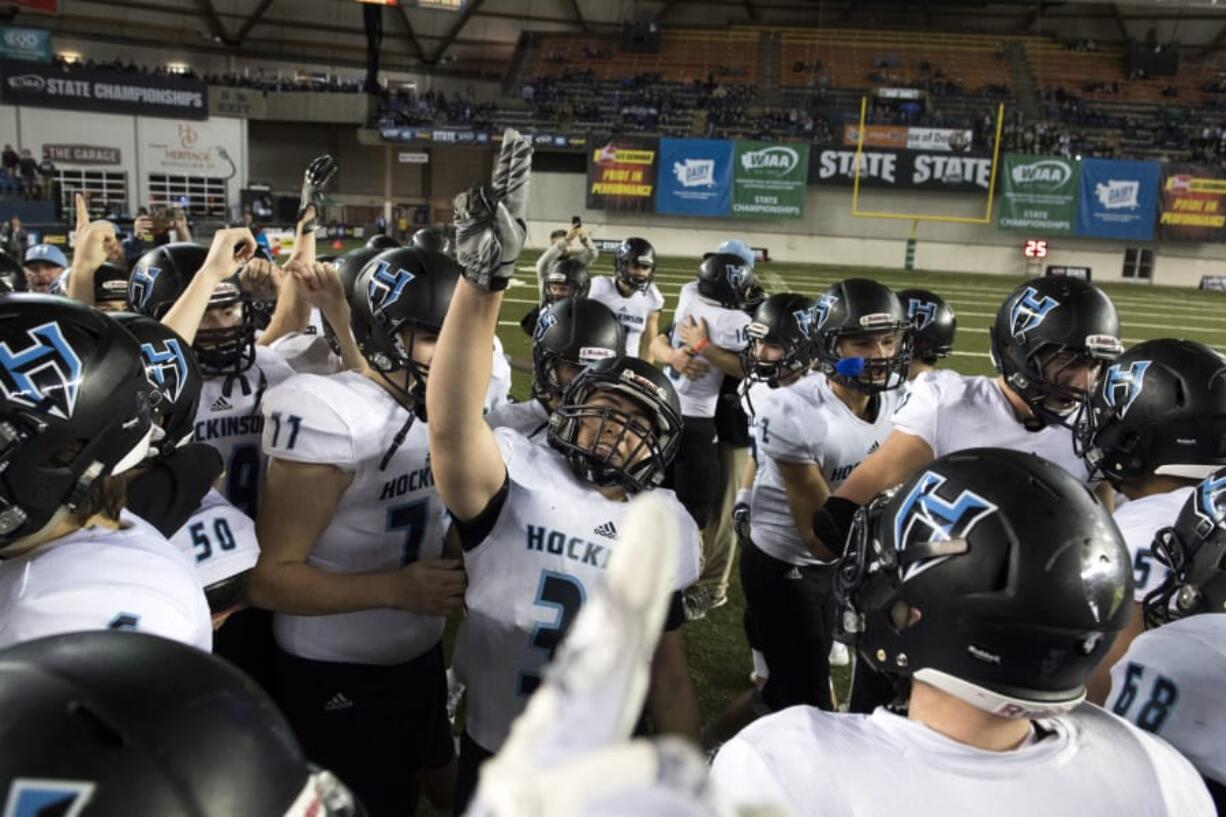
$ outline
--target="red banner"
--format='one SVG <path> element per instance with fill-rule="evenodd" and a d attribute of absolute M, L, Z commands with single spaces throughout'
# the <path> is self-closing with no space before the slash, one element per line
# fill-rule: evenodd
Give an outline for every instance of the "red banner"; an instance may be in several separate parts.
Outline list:
<path fill-rule="evenodd" d="M 22 9 L 35 12 L 59 15 L 59 0 L 0 0 L 0 5 L 7 6 L 16 6 Z"/>

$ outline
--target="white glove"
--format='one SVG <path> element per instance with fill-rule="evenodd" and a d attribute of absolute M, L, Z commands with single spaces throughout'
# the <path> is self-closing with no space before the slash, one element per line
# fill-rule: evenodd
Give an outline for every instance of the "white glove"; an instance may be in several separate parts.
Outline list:
<path fill-rule="evenodd" d="M 528 196 L 532 151 L 531 142 L 510 128 L 504 132 L 501 151 L 496 164 L 491 187 L 475 185 L 454 199 L 457 259 L 470 283 L 485 291 L 499 291 L 507 288 L 526 236 L 526 226 L 522 219 Z"/>

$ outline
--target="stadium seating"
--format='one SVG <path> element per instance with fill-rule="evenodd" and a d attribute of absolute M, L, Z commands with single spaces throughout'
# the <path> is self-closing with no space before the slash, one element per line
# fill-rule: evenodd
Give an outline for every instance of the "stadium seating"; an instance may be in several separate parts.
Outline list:
<path fill-rule="evenodd" d="M 621 52 L 617 38 L 576 37 L 559 35 L 544 35 L 539 38 L 534 59 L 529 61 L 528 76 L 559 76 L 578 67 L 591 70 L 597 79 L 618 80 L 650 72 L 658 72 L 664 81 L 679 82 L 705 80 L 711 75 L 719 82 L 752 84 L 757 81 L 758 31 L 734 28 L 724 30 L 666 31 L 661 34 L 659 53 L 647 54 Z M 597 53 L 608 56 L 591 57 Z"/>

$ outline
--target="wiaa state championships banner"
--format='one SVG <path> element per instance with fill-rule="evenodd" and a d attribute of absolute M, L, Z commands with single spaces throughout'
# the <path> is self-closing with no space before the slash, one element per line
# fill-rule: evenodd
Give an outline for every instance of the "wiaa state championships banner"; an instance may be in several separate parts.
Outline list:
<path fill-rule="evenodd" d="M 803 144 L 778 144 L 749 141 L 736 141 L 734 150 L 732 215 L 736 217 L 757 218 L 801 218 L 803 214 L 809 147 Z"/>
<path fill-rule="evenodd" d="M 986 192 L 990 186 L 992 158 L 989 154 L 960 154 L 948 152 L 898 150 L 875 148 L 863 150 L 860 159 L 860 184 L 862 188 L 911 189 L 957 192 Z M 856 152 L 855 148 L 822 147 L 811 152 L 809 179 L 811 184 L 849 186 L 853 185 Z"/>
<path fill-rule="evenodd" d="M 1159 193 L 1157 237 L 1162 240 L 1214 242 L 1226 241 L 1226 181 L 1219 171 L 1209 167 L 1183 164 L 1163 164 L 1162 184 Z"/>
<path fill-rule="evenodd" d="M 594 140 L 588 151 L 586 201 L 586 209 L 600 209 L 614 211 L 653 212 L 655 205 L 659 145 L 655 139 L 628 137 L 618 137 L 605 140 Z"/>
<path fill-rule="evenodd" d="M 22 61 L 3 60 L 0 65 L 0 103 L 123 114 L 202 120 L 208 117 L 208 86 L 201 80 L 181 77 L 159 76 L 104 70 L 83 70 L 63 71 L 56 65 Z"/>

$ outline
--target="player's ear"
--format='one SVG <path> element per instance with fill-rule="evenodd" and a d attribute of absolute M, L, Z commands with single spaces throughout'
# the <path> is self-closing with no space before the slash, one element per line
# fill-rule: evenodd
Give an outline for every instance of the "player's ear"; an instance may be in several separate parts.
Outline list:
<path fill-rule="evenodd" d="M 893 625 L 900 631 L 916 624 L 922 619 L 922 612 L 917 608 L 911 606 L 905 602 L 900 600 L 895 603 L 891 610 L 891 617 Z"/>

